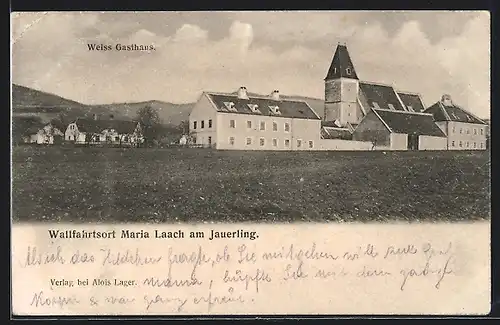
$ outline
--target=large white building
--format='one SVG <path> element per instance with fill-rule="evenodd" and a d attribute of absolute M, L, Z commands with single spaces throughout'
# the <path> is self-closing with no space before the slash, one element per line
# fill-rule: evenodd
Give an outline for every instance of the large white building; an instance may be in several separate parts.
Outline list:
<path fill-rule="evenodd" d="M 315 112 L 306 101 L 280 97 L 279 92 L 275 90 L 268 96 L 249 96 L 246 87 L 241 87 L 236 93 L 225 93 L 207 92 L 203 93 L 190 114 L 189 121 L 192 144 L 220 149 L 249 150 L 482 150 L 486 149 L 487 124 L 466 110 L 452 103 L 448 95 L 443 96 L 442 100 L 427 109 L 419 93 L 397 90 L 391 85 L 360 80 L 351 59 L 346 45 L 338 44 L 324 81 L 325 89 L 325 99 L 323 112 Z"/>
<path fill-rule="evenodd" d="M 249 96 L 245 87 L 241 87 L 236 93 L 226 93 L 204 92 L 194 106 L 189 117 L 189 128 L 193 144 L 219 149 L 246 150 L 314 150 L 319 146 L 321 119 L 305 101 L 282 99 L 276 89 L 270 96 Z"/>

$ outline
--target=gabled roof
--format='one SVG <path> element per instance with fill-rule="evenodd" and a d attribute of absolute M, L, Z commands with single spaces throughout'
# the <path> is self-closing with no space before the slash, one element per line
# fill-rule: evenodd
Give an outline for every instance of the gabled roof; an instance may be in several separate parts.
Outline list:
<path fill-rule="evenodd" d="M 419 94 L 406 92 L 398 91 L 397 93 L 399 96 L 404 105 L 406 106 L 408 111 L 414 110 L 412 111 L 416 112 L 422 112 L 426 109 L 421 98 Z"/>
<path fill-rule="evenodd" d="M 206 94 L 219 112 L 224 112 L 244 114 L 254 115 L 284 117 L 289 118 L 314 119 L 319 120 L 322 118 L 320 118 L 305 101 L 293 100 L 284 99 L 277 101 L 265 96 L 251 96 L 250 94 L 248 99 L 241 99 L 235 94 L 207 92 Z M 277 112 L 272 110 L 276 105 L 278 108 Z M 252 107 L 257 109 L 252 111 Z"/>
<path fill-rule="evenodd" d="M 373 113 L 389 128 L 391 133 L 414 134 L 432 136 L 442 137 L 446 136 L 440 128 L 435 124 L 432 114 L 418 113 L 402 111 L 398 111 L 379 109 L 372 109 Z"/>
<path fill-rule="evenodd" d="M 80 132 L 99 133 L 107 129 L 113 129 L 120 134 L 130 134 L 134 132 L 137 126 L 138 122 L 134 121 L 112 120 L 105 120 L 83 119 L 77 119 L 75 122 Z"/>
<path fill-rule="evenodd" d="M 396 92 L 392 86 L 388 85 L 379 84 L 368 82 L 360 82 L 359 85 L 361 94 L 360 96 L 360 100 L 365 109 L 370 108 L 391 109 L 390 105 L 394 106 L 394 110 L 401 111 L 405 111 L 405 109 L 401 103 Z M 369 107 L 365 107 L 366 104 Z"/>
<path fill-rule="evenodd" d="M 349 129 L 345 128 L 323 126 L 321 129 L 321 137 L 324 139 L 336 139 L 351 140 L 352 138 L 352 134 Z"/>
<path fill-rule="evenodd" d="M 333 79 L 344 78 L 358 79 L 355 69 L 347 49 L 347 46 L 338 44 L 332 61 L 330 67 L 326 76 L 324 80 L 329 80 Z"/>
<path fill-rule="evenodd" d="M 463 108 L 458 106 L 454 104 L 449 105 L 445 105 L 440 101 L 438 101 L 423 112 L 433 114 L 435 121 L 451 121 L 467 123 L 480 124 L 488 124 Z"/>

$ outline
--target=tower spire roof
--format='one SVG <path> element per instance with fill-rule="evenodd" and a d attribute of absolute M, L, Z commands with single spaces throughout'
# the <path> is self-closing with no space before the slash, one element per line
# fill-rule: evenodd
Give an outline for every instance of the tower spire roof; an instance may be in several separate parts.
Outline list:
<path fill-rule="evenodd" d="M 349 78 L 359 80 L 355 70 L 351 59 L 347 49 L 347 45 L 345 44 L 338 43 L 334 56 L 326 77 L 325 76 L 325 80 L 337 79 L 340 78 Z"/>

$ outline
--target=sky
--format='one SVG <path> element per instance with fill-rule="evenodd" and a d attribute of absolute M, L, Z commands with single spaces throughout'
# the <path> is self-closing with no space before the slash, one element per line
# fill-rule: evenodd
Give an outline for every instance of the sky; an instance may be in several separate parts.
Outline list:
<path fill-rule="evenodd" d="M 346 43 L 358 76 L 361 80 L 395 85 L 398 90 L 420 93 L 426 106 L 432 105 L 444 94 L 450 94 L 454 102 L 482 118 L 490 118 L 490 16 L 488 12 L 428 11 L 388 12 L 378 11 L 222 11 L 218 12 L 84 12 L 13 13 L 11 17 L 12 29 L 12 81 L 17 84 L 52 93 L 87 104 L 157 100 L 179 103 L 196 101 L 202 91 L 232 92 L 244 85 L 251 92 L 269 94 L 276 88 L 283 94 L 324 98 L 324 80 L 338 42 Z M 141 52 L 119 51 L 88 51 L 88 44 L 123 45 L 154 45 L 154 50 Z"/>

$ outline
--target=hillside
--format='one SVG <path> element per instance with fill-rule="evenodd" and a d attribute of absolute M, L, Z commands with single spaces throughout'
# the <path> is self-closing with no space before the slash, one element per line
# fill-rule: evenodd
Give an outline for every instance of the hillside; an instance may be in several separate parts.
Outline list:
<path fill-rule="evenodd" d="M 116 117 L 120 116 L 125 119 L 134 119 L 139 109 L 148 105 L 158 110 L 160 118 L 164 124 L 172 124 L 177 125 L 184 120 L 188 119 L 193 103 L 189 103 L 177 104 L 155 100 L 150 101 L 130 103 L 118 103 L 90 106 L 90 109 L 93 113 L 101 115 L 112 114 Z"/>
<path fill-rule="evenodd" d="M 18 85 L 13 84 L 12 102 L 13 116 L 19 116 L 26 115 L 37 116 L 47 121 L 62 115 L 67 119 L 73 119 L 77 117 L 90 117 L 94 114 L 104 117 L 112 114 L 115 118 L 128 120 L 135 119 L 137 111 L 148 104 L 154 108 L 158 109 L 160 118 L 164 124 L 170 124 L 177 125 L 188 118 L 194 103 L 184 103 L 178 104 L 155 100 L 141 102 L 119 103 L 96 105 L 86 105 L 60 96 Z M 299 96 L 280 95 L 286 99 L 305 100 L 319 116 L 323 116 L 324 108 L 324 101 L 321 99 Z M 260 94 L 252 94 L 250 95 L 264 96 Z"/>
<path fill-rule="evenodd" d="M 118 103 L 99 105 L 87 105 L 52 94 L 20 85 L 12 84 L 12 111 L 14 116 L 21 116 L 25 115 L 38 116 L 45 121 L 62 115 L 67 119 L 73 119 L 77 117 L 89 117 L 95 114 L 102 116 L 114 115 L 114 118 L 123 119 L 134 119 L 138 110 L 148 104 L 158 109 L 160 117 L 164 124 L 178 124 L 182 121 L 187 119 L 193 103 L 177 104 L 155 100 L 143 102 L 127 103 Z"/>

